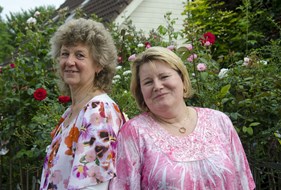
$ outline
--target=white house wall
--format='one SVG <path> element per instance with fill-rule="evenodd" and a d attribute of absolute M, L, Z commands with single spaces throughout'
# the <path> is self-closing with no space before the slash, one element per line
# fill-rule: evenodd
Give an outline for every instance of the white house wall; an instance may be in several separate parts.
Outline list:
<path fill-rule="evenodd" d="M 117 24 L 122 25 L 126 18 L 130 19 L 137 30 L 143 30 L 147 34 L 153 29 L 157 29 L 159 25 L 167 26 L 167 22 L 165 20 L 164 15 L 168 12 L 172 12 L 171 18 L 178 18 L 174 27 L 176 31 L 182 30 L 183 26 L 182 27 L 184 17 L 181 14 L 184 9 L 183 0 L 136 0 L 135 2 L 133 1 L 131 6 L 129 5 L 119 16 L 115 21 Z"/>

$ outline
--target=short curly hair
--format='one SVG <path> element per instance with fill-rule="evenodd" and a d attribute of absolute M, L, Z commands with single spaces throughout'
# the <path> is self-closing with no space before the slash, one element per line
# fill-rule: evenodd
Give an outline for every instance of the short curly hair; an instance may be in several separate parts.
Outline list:
<path fill-rule="evenodd" d="M 152 47 L 147 49 L 139 55 L 136 58 L 131 66 L 132 75 L 130 89 L 132 94 L 135 99 L 140 110 L 144 111 L 148 111 L 148 107 L 145 103 L 143 95 L 141 91 L 140 80 L 139 72 L 141 65 L 154 61 L 161 61 L 168 64 L 171 68 L 178 72 L 183 82 L 183 93 L 184 99 L 190 98 L 194 94 L 188 72 L 183 62 L 182 61 L 175 53 L 168 49 L 163 47 Z"/>
<path fill-rule="evenodd" d="M 95 80 L 93 82 L 94 87 L 106 91 L 104 92 L 109 92 L 111 88 L 112 82 L 113 77 L 116 71 L 117 59 L 117 52 L 115 44 L 113 39 L 110 33 L 103 24 L 90 19 L 78 18 L 80 19 L 73 19 L 68 21 L 59 27 L 50 40 L 51 48 L 50 54 L 57 64 L 60 54 L 60 50 L 63 45 L 69 46 L 74 45 L 80 43 L 84 44 L 89 47 L 91 53 L 96 64 L 98 64 L 103 69 L 95 76 Z M 61 79 L 59 83 L 60 90 L 66 95 L 70 95 L 70 91 L 69 87 L 63 80 L 59 72 L 59 78 Z"/>

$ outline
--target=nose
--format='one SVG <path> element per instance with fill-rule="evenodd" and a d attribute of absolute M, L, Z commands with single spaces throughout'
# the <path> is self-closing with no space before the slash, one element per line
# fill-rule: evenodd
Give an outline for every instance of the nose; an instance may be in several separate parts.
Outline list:
<path fill-rule="evenodd" d="M 159 79 L 155 79 L 154 82 L 154 87 L 153 85 L 154 91 L 157 91 L 163 89 L 163 85 L 161 81 Z"/>
<path fill-rule="evenodd" d="M 70 55 L 66 58 L 65 62 L 66 60 L 66 64 L 67 66 L 71 66 L 75 65 L 75 57 L 71 55 Z"/>

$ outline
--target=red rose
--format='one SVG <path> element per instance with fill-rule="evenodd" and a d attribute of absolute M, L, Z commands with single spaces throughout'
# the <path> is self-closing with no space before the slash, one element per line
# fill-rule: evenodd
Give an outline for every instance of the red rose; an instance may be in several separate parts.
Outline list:
<path fill-rule="evenodd" d="M 11 63 L 10 66 L 10 68 L 15 68 L 15 64 L 13 63 Z"/>
<path fill-rule="evenodd" d="M 211 44 L 214 44 L 215 42 L 215 35 L 210 32 L 206 32 L 203 36 L 204 37 L 200 39 L 200 40 L 203 46 L 206 42 L 208 42 Z"/>
<path fill-rule="evenodd" d="M 59 96 L 58 99 L 60 103 L 66 103 L 71 101 L 71 98 L 68 96 Z"/>
<path fill-rule="evenodd" d="M 40 101 L 44 100 L 47 96 L 47 91 L 43 88 L 38 88 L 38 90 L 37 88 L 33 94 L 34 98 L 39 101 Z"/>

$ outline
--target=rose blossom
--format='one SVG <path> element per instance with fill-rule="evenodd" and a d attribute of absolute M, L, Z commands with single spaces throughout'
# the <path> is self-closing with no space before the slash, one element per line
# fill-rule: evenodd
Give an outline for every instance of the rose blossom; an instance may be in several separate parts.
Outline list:
<path fill-rule="evenodd" d="M 118 70 L 122 69 L 122 66 L 118 65 L 117 67 L 116 65 L 116 70 Z"/>
<path fill-rule="evenodd" d="M 151 46 L 150 42 L 145 42 L 145 46 L 147 49 L 151 47 Z"/>
<path fill-rule="evenodd" d="M 204 63 L 199 63 L 197 66 L 197 70 L 200 71 L 204 71 L 208 68 L 207 67 Z"/>
<path fill-rule="evenodd" d="M 34 17 L 30 17 L 26 22 L 28 23 L 26 24 L 36 24 L 37 21 Z"/>
<path fill-rule="evenodd" d="M 250 58 L 246 57 L 245 56 L 243 64 L 241 65 L 245 66 L 249 66 L 250 64 L 250 60 L 251 62 Z"/>
<path fill-rule="evenodd" d="M 135 54 L 131 55 L 128 59 L 128 61 L 134 61 L 136 59 L 136 55 Z"/>
<path fill-rule="evenodd" d="M 206 32 L 203 36 L 204 37 L 200 39 L 200 40 L 203 46 L 204 45 L 205 45 L 206 42 L 210 42 L 208 43 L 213 44 L 215 43 L 215 35 L 210 32 Z"/>
<path fill-rule="evenodd" d="M 174 45 L 171 45 L 167 46 L 167 50 L 168 49 L 172 51 L 176 48 L 175 47 Z"/>
<path fill-rule="evenodd" d="M 10 68 L 15 68 L 15 64 L 13 63 L 11 63 L 10 66 Z"/>
<path fill-rule="evenodd" d="M 66 103 L 71 101 L 71 98 L 68 96 L 59 96 L 58 99 L 60 103 Z"/>
<path fill-rule="evenodd" d="M 191 55 L 186 59 L 190 62 L 192 62 L 192 61 L 197 58 L 197 54 L 193 54 Z"/>
<path fill-rule="evenodd" d="M 123 72 L 123 75 L 127 75 L 131 74 L 131 70 L 127 70 Z"/>
<path fill-rule="evenodd" d="M 208 41 L 206 41 L 204 45 L 205 46 L 210 46 L 212 44 Z"/>
<path fill-rule="evenodd" d="M 190 52 L 193 48 L 192 44 L 186 44 L 185 46 Z"/>
<path fill-rule="evenodd" d="M 244 58 L 244 62 L 248 63 L 250 60 L 250 58 L 246 57 Z"/>
<path fill-rule="evenodd" d="M 218 76 L 220 79 L 221 79 L 227 76 L 227 73 L 229 69 L 223 68 L 222 68 L 219 73 Z"/>
<path fill-rule="evenodd" d="M 34 17 L 36 17 L 40 16 L 41 13 L 38 11 L 37 10 L 34 14 Z"/>
<path fill-rule="evenodd" d="M 47 96 L 47 91 L 43 88 L 38 88 L 38 90 L 37 88 L 33 94 L 34 98 L 39 101 L 40 101 L 44 100 Z"/>

